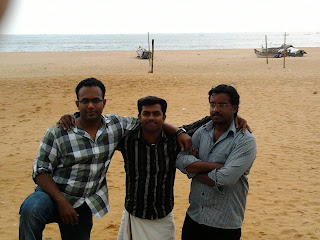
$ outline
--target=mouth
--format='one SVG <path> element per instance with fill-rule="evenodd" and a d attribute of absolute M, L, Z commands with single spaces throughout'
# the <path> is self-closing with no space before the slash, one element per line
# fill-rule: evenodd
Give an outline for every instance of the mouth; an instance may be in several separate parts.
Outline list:
<path fill-rule="evenodd" d="M 91 115 L 96 115 L 96 112 L 92 111 L 94 112 L 87 112 L 88 115 L 93 116 Z"/>

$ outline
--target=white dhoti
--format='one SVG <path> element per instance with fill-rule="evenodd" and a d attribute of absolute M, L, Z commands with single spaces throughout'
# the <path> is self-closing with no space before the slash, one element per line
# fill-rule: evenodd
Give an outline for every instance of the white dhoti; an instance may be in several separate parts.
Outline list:
<path fill-rule="evenodd" d="M 118 236 L 117 240 L 175 240 L 175 227 L 174 222 L 173 211 L 164 218 L 151 220 L 138 218 L 132 215 L 125 209 L 124 209 L 121 221 L 120 230 L 119 228 Z"/>

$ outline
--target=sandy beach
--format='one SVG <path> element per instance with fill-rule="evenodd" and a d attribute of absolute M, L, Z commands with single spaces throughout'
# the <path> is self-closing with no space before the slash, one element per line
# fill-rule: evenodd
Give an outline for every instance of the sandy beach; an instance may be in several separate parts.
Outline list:
<path fill-rule="evenodd" d="M 135 51 L 99 52 L 64 52 L 0 53 L 0 131 L 3 135 L 0 139 L 0 239 L 9 240 L 18 239 L 19 215 L 19 208 L 24 199 L 34 190 L 34 183 L 31 177 L 32 164 L 45 130 L 56 123 L 63 114 L 76 112 L 74 89 L 78 82 L 88 77 L 96 77 L 106 85 L 106 95 L 107 103 L 104 113 L 116 113 L 120 115 L 137 116 L 136 100 L 149 94 L 165 98 L 169 102 L 166 121 L 177 126 L 195 121 L 208 114 L 207 92 L 211 87 L 223 83 L 234 85 L 240 94 L 240 109 L 239 114 L 247 120 L 257 140 L 258 154 L 249 176 L 250 189 L 242 232 L 242 240 L 251 240 L 320 239 L 320 188 L 319 184 L 320 164 L 320 48 L 303 48 L 308 54 L 301 58 L 285 58 L 286 67 L 283 69 L 283 59 L 269 59 L 269 64 L 263 59 L 256 58 L 253 49 L 235 50 L 155 51 L 154 73 L 147 73 L 150 69 L 148 60 L 137 59 Z M 111 208 L 109 213 L 99 221 L 95 219 L 91 237 L 92 240 L 116 239 L 124 203 L 125 188 L 123 162 L 120 154 L 116 153 L 112 161 L 107 175 Z M 187 208 L 190 181 L 178 170 L 175 185 L 175 205 L 174 212 L 176 227 L 176 238 L 180 239 L 181 229 Z M 60 239 L 58 224 L 48 224 L 45 230 L 43 239 L 50 240 Z"/>

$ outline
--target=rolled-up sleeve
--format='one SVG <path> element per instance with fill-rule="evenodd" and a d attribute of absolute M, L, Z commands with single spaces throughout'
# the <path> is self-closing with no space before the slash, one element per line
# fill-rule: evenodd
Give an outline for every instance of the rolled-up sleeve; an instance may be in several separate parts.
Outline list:
<path fill-rule="evenodd" d="M 180 171 L 188 176 L 188 178 L 191 178 L 195 176 L 197 174 L 195 173 L 189 173 L 186 171 L 186 167 L 195 162 L 200 161 L 200 160 L 193 156 L 188 153 L 190 152 L 184 151 L 178 154 L 176 162 L 176 166 Z M 192 147 L 198 149 L 199 149 L 199 147 L 201 132 L 200 134 L 201 129 L 198 129 L 194 134 L 192 137 Z"/>
<path fill-rule="evenodd" d="M 241 140 L 231 153 L 226 161 L 225 165 L 221 169 L 216 169 L 208 173 L 208 175 L 215 183 L 217 187 L 229 186 L 233 186 L 238 180 L 241 176 L 245 174 L 245 175 L 249 173 L 251 167 L 256 156 L 256 142 L 254 137 L 244 137 L 242 142 Z"/>
<path fill-rule="evenodd" d="M 36 157 L 34 161 L 33 168 L 33 175 L 32 173 L 33 180 L 41 173 L 47 173 L 52 176 L 54 170 L 57 165 L 59 164 L 58 159 L 58 150 L 56 141 L 54 135 L 51 131 L 52 130 L 48 129 L 45 134 L 40 144 L 40 146 Z"/>

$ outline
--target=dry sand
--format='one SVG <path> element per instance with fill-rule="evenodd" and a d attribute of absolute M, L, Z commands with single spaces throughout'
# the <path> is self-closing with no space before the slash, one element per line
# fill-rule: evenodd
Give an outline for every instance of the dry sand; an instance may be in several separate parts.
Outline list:
<path fill-rule="evenodd" d="M 0 131 L 2 136 L 0 140 L 0 239 L 18 239 L 19 213 L 20 205 L 27 195 L 33 192 L 34 184 L 31 178 L 32 163 L 45 130 L 52 125 L 64 114 L 76 111 L 74 88 L 80 80 L 93 76 L 103 81 L 107 89 L 107 103 L 104 113 L 117 113 L 121 115 L 136 116 L 136 99 L 148 95 L 155 95 L 167 99 L 168 103 L 167 122 L 177 125 L 188 123 L 208 114 L 207 92 L 213 86 L 223 83 L 230 84 L 236 87 L 241 96 L 240 113 L 248 121 L 256 136 L 258 147 L 258 155 L 249 176 L 250 188 L 243 227 L 242 239 L 248 240 L 265 239 L 320 239 L 320 193 L 319 189 L 320 161 L 320 48 L 304 48 L 308 53 L 304 58 L 286 58 L 286 67 L 283 69 L 283 59 L 270 59 L 267 66 L 266 60 L 256 58 L 252 50 L 159 51 L 155 52 L 154 74 L 148 73 L 149 67 L 148 60 L 136 59 L 134 51 L 102 52 L 59 52 L 37 53 L 0 53 Z M 111 208 L 110 212 L 100 220 L 95 219 L 91 239 L 116 239 L 124 201 L 124 173 L 121 155 L 116 152 L 107 175 L 109 185 Z M 176 237 L 180 240 L 181 228 L 188 204 L 189 180 L 178 171 L 175 186 L 175 207 Z M 44 239 L 60 239 L 57 224 L 48 224 L 44 233 Z"/>

